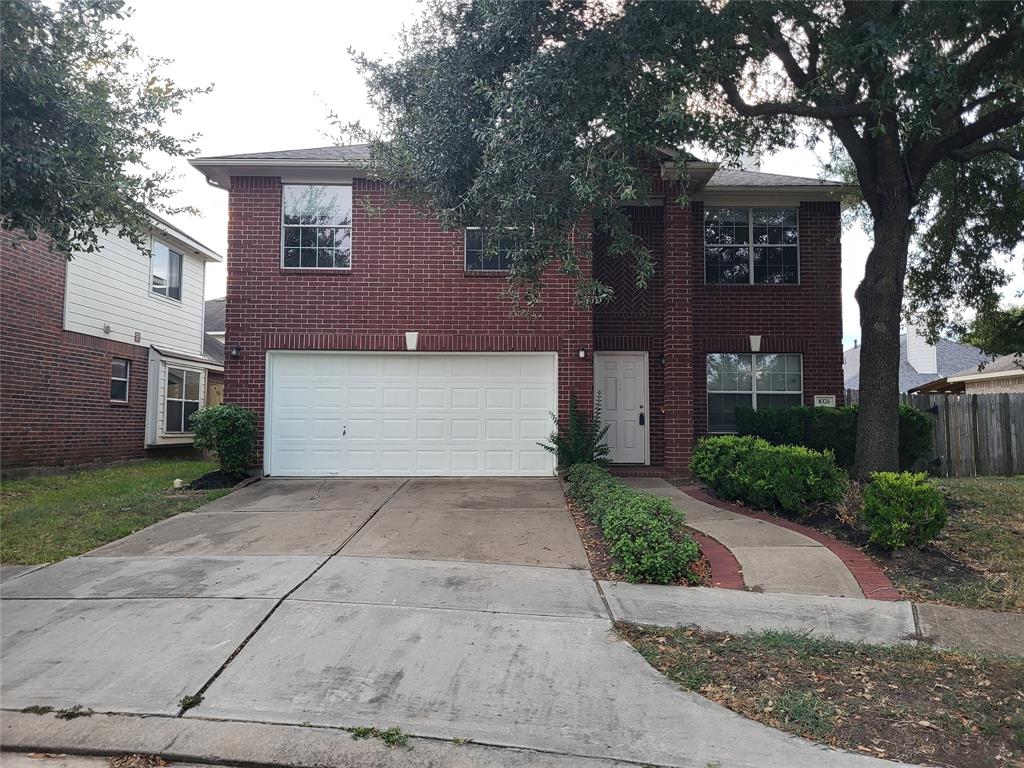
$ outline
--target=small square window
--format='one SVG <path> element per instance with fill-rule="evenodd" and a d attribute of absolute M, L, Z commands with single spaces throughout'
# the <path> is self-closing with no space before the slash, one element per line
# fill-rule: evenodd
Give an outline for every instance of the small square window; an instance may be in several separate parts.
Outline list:
<path fill-rule="evenodd" d="M 284 185 L 282 189 L 282 249 L 281 263 L 284 268 L 345 270 L 351 267 L 352 187 L 347 185 Z"/>
<path fill-rule="evenodd" d="M 129 384 L 130 368 L 131 364 L 129 360 L 115 357 L 111 363 L 111 375 L 110 398 L 111 402 L 127 402 L 129 395 Z"/>
<path fill-rule="evenodd" d="M 485 237 L 481 229 L 477 228 L 465 228 L 465 271 L 508 271 L 511 266 L 511 255 L 514 248 L 514 240 L 512 236 L 503 236 L 495 239 Z"/>
<path fill-rule="evenodd" d="M 202 400 L 201 395 L 203 376 L 200 371 L 169 367 L 166 376 L 164 432 L 171 433 L 191 433 L 190 417 L 200 408 Z"/>

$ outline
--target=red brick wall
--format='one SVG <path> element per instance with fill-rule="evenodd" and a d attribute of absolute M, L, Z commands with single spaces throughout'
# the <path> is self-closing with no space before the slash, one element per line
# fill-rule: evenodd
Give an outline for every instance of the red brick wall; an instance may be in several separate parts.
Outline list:
<path fill-rule="evenodd" d="M 265 177 L 233 177 L 229 205 L 226 335 L 228 348 L 241 346 L 241 357 L 227 359 L 225 369 L 225 399 L 254 410 L 262 421 L 264 402 L 265 352 L 273 349 L 404 350 L 404 331 L 419 330 L 419 351 L 550 351 L 559 353 L 559 412 L 565 414 L 569 392 L 576 392 L 584 409 L 592 406 L 592 317 L 574 306 L 574 282 L 552 270 L 546 277 L 543 299 L 535 317 L 512 316 L 512 304 L 501 295 L 507 284 L 503 274 L 466 274 L 462 232 L 445 232 L 406 203 L 391 204 L 381 184 L 357 178 L 353 187 L 353 223 L 352 270 L 343 272 L 285 269 L 280 266 L 280 179 Z M 588 356 L 581 361 L 578 349 L 588 349 Z M 583 237 L 579 247 L 589 249 L 589 242 Z"/>
<path fill-rule="evenodd" d="M 842 404 L 843 392 L 842 356 L 841 248 L 841 224 L 839 202 L 803 202 L 799 210 L 800 285 L 704 285 L 702 250 L 703 205 L 694 202 L 690 219 L 692 240 L 697 246 L 690 279 L 694 287 L 693 410 L 696 435 L 705 434 L 707 427 L 706 355 L 721 352 L 750 352 L 749 335 L 761 335 L 761 353 L 799 353 L 803 355 L 803 384 L 805 405 L 813 405 L 814 394 L 833 394 Z"/>
<path fill-rule="evenodd" d="M 14 233 L 2 231 L 0 235 L 0 466 L 4 470 L 106 462 L 145 457 L 144 440 L 148 349 L 62 330 L 66 261 L 63 255 L 49 251 L 47 242 L 21 240 Z M 110 403 L 110 362 L 114 356 L 131 359 L 129 402 L 125 404 Z"/>

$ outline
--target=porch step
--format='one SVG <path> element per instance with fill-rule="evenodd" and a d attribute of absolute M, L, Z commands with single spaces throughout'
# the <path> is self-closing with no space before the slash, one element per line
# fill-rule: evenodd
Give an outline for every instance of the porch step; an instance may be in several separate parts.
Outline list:
<path fill-rule="evenodd" d="M 666 478 L 672 476 L 670 472 L 664 467 L 660 466 L 634 465 L 608 465 L 606 468 L 610 474 L 619 477 L 655 477 Z"/>

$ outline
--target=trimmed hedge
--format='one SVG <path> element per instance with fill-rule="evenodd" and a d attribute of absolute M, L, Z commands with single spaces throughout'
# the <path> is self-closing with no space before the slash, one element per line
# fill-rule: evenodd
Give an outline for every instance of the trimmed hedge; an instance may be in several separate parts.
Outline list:
<path fill-rule="evenodd" d="M 190 427 L 194 435 L 194 444 L 197 448 L 215 451 L 218 455 L 222 471 L 238 476 L 244 476 L 254 459 L 257 442 L 257 418 L 254 413 L 240 406 L 232 404 L 220 404 L 199 409 L 190 418 Z"/>
<path fill-rule="evenodd" d="M 912 546 L 921 546 L 936 537 L 947 522 L 946 504 L 941 494 L 927 479 L 925 473 L 910 473 L 878 472 L 872 474 L 863 494 L 863 509 L 862 516 L 870 531 L 870 541 L 888 549 L 900 549 Z"/>
<path fill-rule="evenodd" d="M 845 473 L 836 464 L 830 451 L 821 452 L 794 445 L 776 446 L 762 439 L 748 436 L 720 436 L 701 439 L 695 447 L 690 467 L 696 476 L 709 484 L 720 498 L 739 500 L 758 508 L 777 508 L 799 515 L 808 515 L 818 504 L 839 502 L 842 498 L 847 484 Z"/>
<path fill-rule="evenodd" d="M 854 462 L 858 409 L 856 405 L 836 408 L 816 408 L 801 406 L 783 409 L 736 409 L 738 435 L 759 437 L 774 445 L 799 445 L 818 451 L 831 450 L 837 464 L 844 469 L 851 469 Z M 902 404 L 899 409 L 899 449 L 900 467 L 905 470 L 911 468 L 918 459 L 927 458 L 931 452 L 934 422 L 925 412 Z"/>
<path fill-rule="evenodd" d="M 700 550 L 695 541 L 681 529 L 685 516 L 668 499 L 632 489 L 597 465 L 580 463 L 568 471 L 570 501 L 577 507 L 586 511 L 593 521 L 599 526 L 620 571 L 628 581 L 665 584 L 683 577 L 692 583 L 698 581 L 690 566 L 699 558 Z"/>

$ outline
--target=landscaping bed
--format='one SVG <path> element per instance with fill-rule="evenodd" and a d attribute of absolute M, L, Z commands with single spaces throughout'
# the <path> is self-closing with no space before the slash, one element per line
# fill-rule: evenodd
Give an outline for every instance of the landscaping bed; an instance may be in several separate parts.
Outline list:
<path fill-rule="evenodd" d="M 751 719 L 825 744 L 881 758 L 957 768 L 982 768 L 1019 765 L 1024 758 L 1024 661 L 909 646 L 883 647 L 816 639 L 800 634 L 766 632 L 740 635 L 617 624 L 618 631 L 656 668 L 675 682 Z"/>
<path fill-rule="evenodd" d="M 7 564 L 29 564 L 53 562 L 82 553 L 125 536 L 178 513 L 190 511 L 229 492 L 225 490 L 199 491 L 172 488 L 174 480 L 181 479 L 186 483 L 216 469 L 216 464 L 209 462 L 173 460 L 154 460 L 126 466 L 81 471 L 65 475 L 36 476 L 4 482 L 0 490 L 0 562 Z"/>

